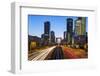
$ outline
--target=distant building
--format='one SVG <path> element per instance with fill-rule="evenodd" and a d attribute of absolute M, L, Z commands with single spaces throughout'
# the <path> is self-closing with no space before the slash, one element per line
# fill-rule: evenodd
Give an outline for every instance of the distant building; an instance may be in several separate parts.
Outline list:
<path fill-rule="evenodd" d="M 66 40 L 67 42 L 67 31 L 64 31 L 64 32 L 63 36 L 65 37 L 63 37 L 65 41 Z"/>
<path fill-rule="evenodd" d="M 50 23 L 51 22 L 47 21 L 45 22 L 44 23 L 44 34 L 41 35 L 41 39 L 43 44 L 46 45 L 48 45 L 50 41 Z"/>
<path fill-rule="evenodd" d="M 44 34 L 41 35 L 41 40 L 44 40 Z"/>
<path fill-rule="evenodd" d="M 72 39 L 73 35 L 72 37 L 73 33 L 73 19 L 72 18 L 68 18 L 67 21 L 67 42 L 68 44 L 72 44 Z"/>
<path fill-rule="evenodd" d="M 75 39 L 75 44 L 83 45 L 87 43 L 87 36 L 85 35 L 78 35 L 80 36 L 76 36 Z"/>
<path fill-rule="evenodd" d="M 40 43 L 41 39 L 40 37 L 34 36 L 29 35 L 28 38 L 29 41 L 34 41 L 38 43 Z"/>
<path fill-rule="evenodd" d="M 33 49 L 31 48 L 39 47 L 41 44 L 41 38 L 40 38 L 36 36 L 34 36 L 28 35 L 28 49 L 29 51 Z"/>
<path fill-rule="evenodd" d="M 43 47 L 44 43 L 44 34 L 42 34 L 41 37 L 41 44 Z"/>
<path fill-rule="evenodd" d="M 86 37 L 86 43 L 88 43 L 88 35 L 87 31 L 85 35 Z"/>
<path fill-rule="evenodd" d="M 82 35 L 85 35 L 86 33 L 86 17 L 82 17 Z"/>
<path fill-rule="evenodd" d="M 49 36 L 50 32 L 50 23 L 51 22 L 48 21 L 44 22 L 44 34 L 48 34 Z"/>
<path fill-rule="evenodd" d="M 55 43 L 55 35 L 54 31 L 51 31 L 50 34 L 50 39 L 51 43 Z"/>
<path fill-rule="evenodd" d="M 75 22 L 75 26 L 74 33 L 75 31 L 75 36 L 74 40 L 76 44 L 83 44 L 87 43 L 87 39 L 86 26 L 86 17 L 78 17 L 78 18 Z"/>
<path fill-rule="evenodd" d="M 86 17 L 78 17 L 78 18 L 75 22 L 75 35 L 79 36 L 80 35 L 85 35 L 86 33 Z"/>
<path fill-rule="evenodd" d="M 62 44 L 66 45 L 67 43 L 67 31 L 64 31 L 63 34 L 63 38 L 61 42 L 61 44 Z"/>

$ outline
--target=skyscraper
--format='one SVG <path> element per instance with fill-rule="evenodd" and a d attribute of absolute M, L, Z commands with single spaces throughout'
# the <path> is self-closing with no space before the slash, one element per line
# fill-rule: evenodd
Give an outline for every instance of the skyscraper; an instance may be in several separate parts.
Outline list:
<path fill-rule="evenodd" d="M 72 44 L 72 39 L 73 35 L 72 37 L 73 33 L 73 19 L 72 18 L 68 18 L 67 21 L 67 42 L 68 44 Z"/>
<path fill-rule="evenodd" d="M 72 18 L 68 18 L 67 21 L 67 32 L 68 32 L 72 33 L 73 31 L 73 19 Z"/>
<path fill-rule="evenodd" d="M 44 41 L 45 45 L 48 45 L 50 41 L 50 23 L 51 22 L 48 21 L 44 22 Z"/>
<path fill-rule="evenodd" d="M 82 34 L 81 27 L 82 29 L 82 22 L 80 18 L 78 18 L 75 22 L 75 35 L 77 36 Z"/>
<path fill-rule="evenodd" d="M 63 37 L 64 35 L 64 40 L 67 40 L 67 31 L 64 31 Z"/>
<path fill-rule="evenodd" d="M 41 35 L 41 39 L 43 42 L 44 38 L 44 34 Z"/>
<path fill-rule="evenodd" d="M 86 17 L 82 17 L 82 34 L 85 35 L 86 33 Z"/>
<path fill-rule="evenodd" d="M 78 18 L 75 22 L 75 43 L 82 44 L 82 46 L 85 42 L 86 44 L 87 39 L 86 41 L 87 37 L 86 39 L 86 17 L 78 17 Z"/>
<path fill-rule="evenodd" d="M 44 34 L 50 34 L 50 23 L 51 22 L 48 21 L 44 22 Z"/>
<path fill-rule="evenodd" d="M 86 17 L 78 17 L 78 18 L 75 22 L 75 35 L 79 36 L 80 35 L 85 35 L 86 33 Z"/>
<path fill-rule="evenodd" d="M 55 43 L 55 35 L 54 31 L 51 31 L 50 34 L 50 39 L 52 43 Z"/>

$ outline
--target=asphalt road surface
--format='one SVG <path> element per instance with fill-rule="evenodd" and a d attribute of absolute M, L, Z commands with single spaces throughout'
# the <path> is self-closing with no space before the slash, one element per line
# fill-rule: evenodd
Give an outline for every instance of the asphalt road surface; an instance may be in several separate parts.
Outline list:
<path fill-rule="evenodd" d="M 64 59 L 64 55 L 63 52 L 62 47 L 58 46 L 54 48 L 50 58 L 50 60 L 52 60 L 55 59 L 53 60 L 58 59 Z"/>
<path fill-rule="evenodd" d="M 40 60 L 44 60 L 47 56 L 56 46 L 54 46 L 43 50 L 32 53 L 32 55 L 30 56 L 28 60 L 34 60 L 32 61 Z"/>

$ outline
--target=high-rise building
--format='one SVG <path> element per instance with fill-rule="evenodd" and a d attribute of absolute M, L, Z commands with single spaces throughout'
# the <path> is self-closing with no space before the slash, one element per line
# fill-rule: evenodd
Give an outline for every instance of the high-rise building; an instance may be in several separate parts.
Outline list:
<path fill-rule="evenodd" d="M 68 18 L 67 21 L 67 42 L 68 44 L 72 44 L 73 31 L 73 19 L 72 18 Z"/>
<path fill-rule="evenodd" d="M 82 35 L 85 35 L 86 33 L 86 17 L 82 17 Z"/>
<path fill-rule="evenodd" d="M 44 34 L 50 34 L 50 23 L 51 22 L 48 21 L 44 22 Z"/>
<path fill-rule="evenodd" d="M 44 23 L 44 36 L 43 34 L 44 40 L 44 44 L 47 45 L 49 44 L 50 40 L 50 23 L 51 22 L 47 21 L 45 22 Z"/>
<path fill-rule="evenodd" d="M 82 34 L 81 27 L 82 27 L 82 23 L 81 19 L 77 19 L 75 22 L 75 35 L 77 35 L 77 36 Z"/>
<path fill-rule="evenodd" d="M 78 18 L 75 22 L 75 30 L 74 28 L 75 36 L 75 43 L 81 44 L 82 45 L 86 43 L 87 42 L 86 29 L 86 17 L 78 17 Z"/>
<path fill-rule="evenodd" d="M 44 38 L 44 34 L 41 35 L 41 39 L 43 42 Z"/>
<path fill-rule="evenodd" d="M 50 39 L 52 43 L 55 43 L 55 35 L 54 31 L 51 31 L 50 34 Z"/>
<path fill-rule="evenodd" d="M 68 18 L 67 21 L 67 32 L 72 33 L 73 31 L 73 19 L 72 18 Z"/>
<path fill-rule="evenodd" d="M 86 31 L 86 17 L 78 17 L 78 18 L 75 22 L 75 35 L 79 36 L 80 35 L 85 35 Z"/>
<path fill-rule="evenodd" d="M 64 31 L 64 35 L 62 36 L 64 36 L 64 40 L 67 40 L 67 31 Z"/>

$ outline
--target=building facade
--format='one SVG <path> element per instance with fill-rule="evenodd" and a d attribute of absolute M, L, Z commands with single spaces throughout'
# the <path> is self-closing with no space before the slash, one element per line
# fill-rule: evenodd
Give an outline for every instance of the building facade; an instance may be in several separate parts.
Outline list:
<path fill-rule="evenodd" d="M 66 40 L 67 42 L 67 31 L 64 31 L 63 37 L 65 41 Z"/>
<path fill-rule="evenodd" d="M 80 35 L 85 35 L 86 33 L 86 17 L 78 17 L 78 18 L 75 22 L 75 35 L 79 36 Z"/>
<path fill-rule="evenodd" d="M 68 18 L 67 21 L 67 42 L 68 44 L 72 44 L 72 39 L 73 35 L 72 37 L 73 33 L 73 19 L 72 18 Z"/>
<path fill-rule="evenodd" d="M 41 35 L 41 39 L 43 44 L 46 45 L 48 45 L 50 41 L 50 23 L 51 22 L 47 21 L 45 22 L 44 23 L 44 34 Z"/>
<path fill-rule="evenodd" d="M 75 34 L 75 38 L 73 39 L 75 39 L 75 43 L 78 44 L 85 44 L 87 40 L 86 31 L 86 17 L 78 17 L 78 18 L 75 22 L 75 32 L 74 30 Z"/>
<path fill-rule="evenodd" d="M 50 41 L 51 43 L 55 43 L 55 33 L 56 32 L 52 31 L 50 33 Z"/>

